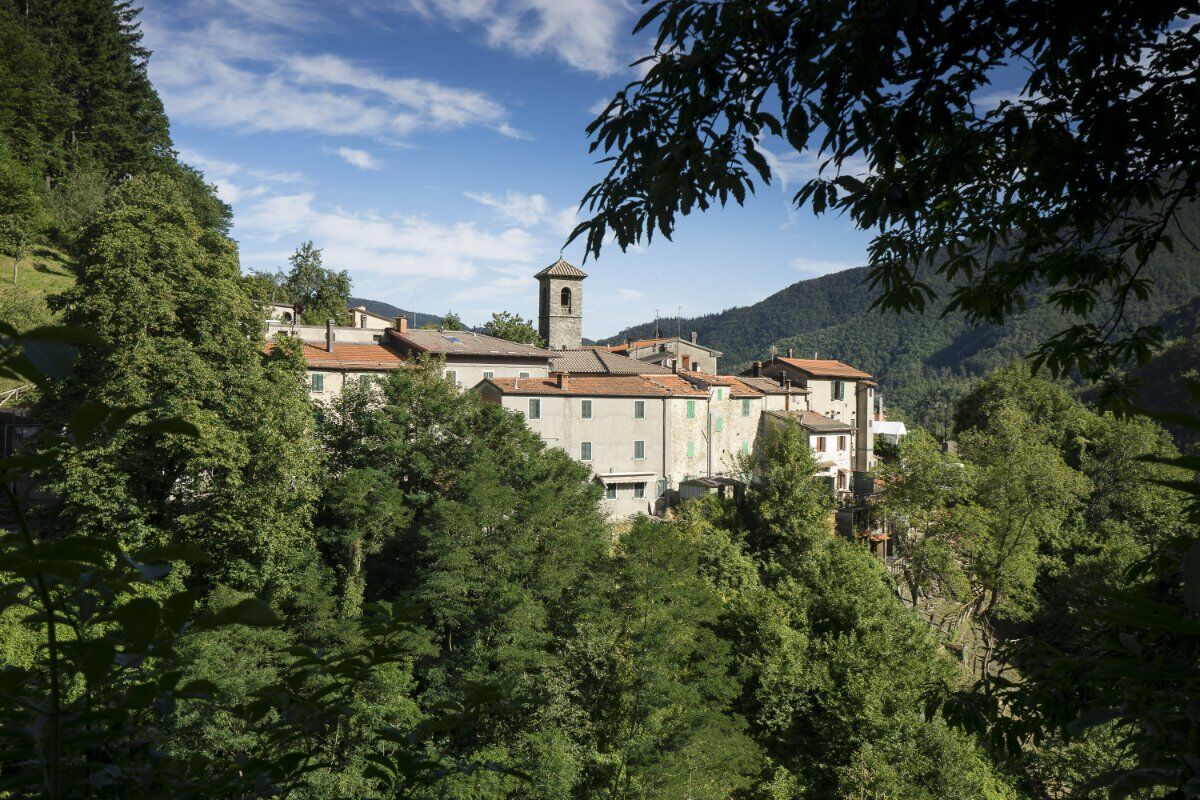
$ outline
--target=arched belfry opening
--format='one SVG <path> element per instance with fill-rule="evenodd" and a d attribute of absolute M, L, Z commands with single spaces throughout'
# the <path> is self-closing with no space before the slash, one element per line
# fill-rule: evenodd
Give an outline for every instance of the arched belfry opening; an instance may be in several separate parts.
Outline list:
<path fill-rule="evenodd" d="M 588 275 L 560 257 L 556 262 L 534 276 L 540 283 L 539 300 L 539 335 L 546 341 L 549 348 L 555 350 L 580 347 L 582 339 L 582 281 Z"/>

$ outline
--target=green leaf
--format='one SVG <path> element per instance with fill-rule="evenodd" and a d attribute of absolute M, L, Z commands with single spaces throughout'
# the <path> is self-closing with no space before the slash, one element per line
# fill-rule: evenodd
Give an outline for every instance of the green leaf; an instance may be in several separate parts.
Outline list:
<path fill-rule="evenodd" d="M 153 599 L 146 597 L 133 599 L 116 610 L 115 617 L 120 624 L 125 637 L 132 642 L 141 644 L 149 642 L 153 637 L 161 621 L 161 610 L 159 604 Z"/>
<path fill-rule="evenodd" d="M 215 613 L 206 615 L 196 622 L 196 627 L 203 629 L 208 629 L 236 624 L 260 627 L 270 627 L 282 624 L 282 619 L 278 617 L 268 604 L 256 598 L 248 598 L 231 607 L 224 609 Z"/>
<path fill-rule="evenodd" d="M 171 433 L 196 438 L 200 437 L 200 432 L 197 426 L 179 417 L 152 420 L 143 424 L 142 429 L 149 431 L 163 433 Z"/>

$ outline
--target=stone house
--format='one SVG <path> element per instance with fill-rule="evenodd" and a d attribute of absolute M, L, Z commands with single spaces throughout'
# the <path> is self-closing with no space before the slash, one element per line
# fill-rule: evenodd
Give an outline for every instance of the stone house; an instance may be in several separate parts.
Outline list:
<path fill-rule="evenodd" d="M 678 337 L 661 337 L 639 340 L 608 346 L 611 352 L 664 367 L 669 370 L 694 371 L 709 374 L 718 374 L 718 359 L 723 355 L 720 351 L 698 344 L 698 333 L 692 332 L 690 338 L 686 339 Z"/>
<path fill-rule="evenodd" d="M 806 409 L 851 426 L 852 471 L 866 474 L 874 465 L 872 417 L 876 384 L 868 373 L 836 360 L 828 359 L 801 359 L 792 357 L 790 351 L 787 357 L 776 356 L 765 362 L 757 362 L 744 374 L 754 377 L 775 378 L 808 389 Z"/>
<path fill-rule="evenodd" d="M 521 415 L 548 446 L 559 447 L 592 469 L 597 481 L 605 486 L 605 505 L 613 517 L 642 513 L 661 514 L 672 500 L 671 493 L 683 479 L 707 474 L 712 459 L 710 427 L 712 393 L 675 374 L 599 375 L 574 375 L 556 372 L 545 378 L 488 378 L 474 388 L 483 398 Z"/>
<path fill-rule="evenodd" d="M 769 431 L 781 425 L 793 424 L 799 426 L 805 433 L 818 463 L 818 476 L 828 479 L 831 487 L 840 498 L 848 498 L 853 490 L 853 457 L 852 441 L 854 430 L 849 423 L 831 418 L 810 410 L 766 411 L 764 429 Z"/>
<path fill-rule="evenodd" d="M 548 374 L 550 353 L 545 349 L 468 331 L 457 331 L 409 328 L 406 319 L 402 317 L 396 320 L 396 325 L 387 331 L 387 341 L 402 352 L 406 357 L 414 359 L 424 354 L 445 359 L 445 374 L 461 389 L 469 389 L 485 379 L 494 377 L 545 378 Z"/>
<path fill-rule="evenodd" d="M 278 334 L 300 338 L 304 343 L 304 354 L 308 367 L 310 394 L 314 400 L 327 401 L 340 393 L 348 381 L 364 375 L 379 375 L 406 363 L 414 363 L 423 353 L 443 359 L 445 374 L 461 389 L 468 388 L 488 377 L 545 377 L 549 370 L 549 351 L 467 331 L 414 330 L 409 328 L 406 318 L 399 316 L 389 328 L 324 325 L 324 327 L 268 323 L 267 334 L 269 339 Z M 378 324 L 375 320 L 367 318 L 369 325 Z"/>

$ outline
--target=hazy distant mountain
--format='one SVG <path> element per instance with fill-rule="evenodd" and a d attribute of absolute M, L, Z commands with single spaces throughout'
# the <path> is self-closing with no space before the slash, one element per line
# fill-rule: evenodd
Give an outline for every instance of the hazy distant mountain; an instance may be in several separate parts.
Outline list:
<path fill-rule="evenodd" d="M 666 319 L 659 322 L 663 331 L 697 332 L 700 343 L 723 351 L 722 372 L 737 372 L 755 359 L 769 357 L 772 346 L 784 354 L 790 347 L 798 357 L 837 358 L 875 374 L 891 404 L 910 412 L 946 388 L 1031 351 L 1039 343 L 1069 324 L 1066 318 L 1037 296 L 1025 311 L 1002 326 L 969 326 L 960 313 L 941 316 L 939 307 L 924 315 L 898 315 L 867 311 L 875 295 L 864 284 L 868 269 L 861 267 L 798 282 L 755 304 L 685 320 Z M 1168 336 L 1185 336 L 1195 331 L 1195 320 L 1200 308 L 1200 252 L 1177 236 L 1174 254 L 1160 249 L 1145 273 L 1156 283 L 1150 300 L 1131 306 L 1128 318 L 1138 325 L 1161 321 Z M 649 322 L 626 329 L 602 343 L 612 343 L 655 335 L 655 323 Z M 1200 241 L 1200 214 L 1193 214 L 1182 222 L 1191 241 Z"/>

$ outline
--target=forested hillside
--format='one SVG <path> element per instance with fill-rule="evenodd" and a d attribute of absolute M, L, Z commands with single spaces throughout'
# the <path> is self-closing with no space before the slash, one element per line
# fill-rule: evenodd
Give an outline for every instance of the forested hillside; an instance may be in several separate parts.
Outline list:
<path fill-rule="evenodd" d="M 189 206 L 206 227 L 223 233 L 229 228 L 230 212 L 195 170 L 177 161 L 162 104 L 146 74 L 147 51 L 142 47 L 135 6 L 129 3 L 111 3 L 98 0 L 0 0 L 0 305 L 6 319 L 26 328 L 50 320 L 46 296 L 71 284 L 74 278 L 71 260 L 84 228 L 101 210 L 114 187 L 133 176 L 157 172 L 171 175 L 187 198 Z"/>
<path fill-rule="evenodd" d="M 890 404 L 911 413 L 919 412 L 938 392 L 1030 352 L 1039 343 L 1065 327 L 1067 319 L 1040 297 L 1002 326 L 969 326 L 961 314 L 941 315 L 944 303 L 925 315 L 909 314 L 899 315 L 868 310 L 875 294 L 864 284 L 868 270 L 863 267 L 798 282 L 756 304 L 682 321 L 682 329 L 698 331 L 701 342 L 725 352 L 721 368 L 734 373 L 755 359 L 768 357 L 772 346 L 782 353 L 792 348 L 798 356 L 836 358 L 861 367 L 877 377 Z M 1184 218 L 1172 253 L 1162 249 L 1153 256 L 1145 275 L 1155 283 L 1150 299 L 1129 305 L 1128 320 L 1140 324 L 1162 321 L 1166 338 L 1177 338 L 1190 324 L 1194 328 L 1200 295 L 1200 252 L 1191 243 L 1200 241 L 1200 208 L 1193 207 Z M 653 322 L 630 328 L 604 342 L 611 343 L 654 334 Z"/>

